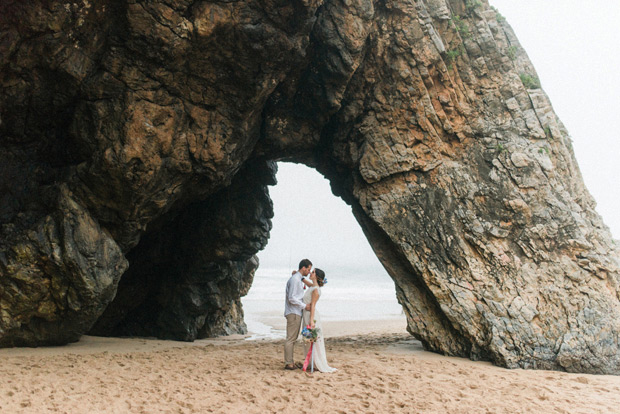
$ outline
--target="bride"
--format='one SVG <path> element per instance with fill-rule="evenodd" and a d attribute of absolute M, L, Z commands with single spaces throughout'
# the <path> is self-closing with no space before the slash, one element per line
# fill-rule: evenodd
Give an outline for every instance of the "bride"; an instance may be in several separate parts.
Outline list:
<path fill-rule="evenodd" d="M 309 276 L 311 283 L 305 280 L 304 281 L 309 288 L 305 293 L 303 299 L 303 303 L 311 305 L 310 311 L 303 310 L 303 326 L 309 326 L 312 328 L 319 328 L 318 336 L 314 343 L 313 350 L 313 354 L 314 368 L 321 372 L 327 373 L 336 371 L 336 369 L 329 366 L 327 361 L 323 335 L 320 316 L 316 309 L 316 305 L 321 295 L 321 288 L 327 281 L 325 277 L 325 273 L 321 269 L 315 268 Z M 305 355 L 309 350 L 310 344 L 305 344 Z"/>

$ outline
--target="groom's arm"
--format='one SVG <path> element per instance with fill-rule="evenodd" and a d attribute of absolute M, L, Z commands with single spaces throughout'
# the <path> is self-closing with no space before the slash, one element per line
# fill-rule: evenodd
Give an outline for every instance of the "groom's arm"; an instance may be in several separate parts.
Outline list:
<path fill-rule="evenodd" d="M 288 287 L 291 289 L 287 289 L 287 299 L 290 304 L 302 310 L 306 309 L 307 305 L 304 304 L 300 298 L 299 300 L 300 295 L 303 291 L 302 287 L 297 284 L 293 285 Z"/>
<path fill-rule="evenodd" d="M 289 294 L 288 299 L 289 303 L 294 306 L 300 309 L 300 310 L 304 310 L 306 307 L 306 306 L 303 302 L 292 295 Z"/>

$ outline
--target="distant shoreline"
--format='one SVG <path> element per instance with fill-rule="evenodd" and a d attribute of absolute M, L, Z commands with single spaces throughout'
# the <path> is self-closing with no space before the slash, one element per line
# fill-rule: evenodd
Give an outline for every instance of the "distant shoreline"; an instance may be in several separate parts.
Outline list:
<path fill-rule="evenodd" d="M 407 333 L 406 326 L 407 326 L 405 314 L 395 317 L 378 319 L 352 320 L 322 320 L 323 329 L 323 333 L 326 338 L 338 337 L 356 335 L 378 335 L 398 333 Z M 249 339 L 272 339 L 276 340 L 285 338 L 286 320 L 282 314 L 269 313 L 271 314 L 249 318 L 246 322 L 248 329 Z M 266 332 L 265 326 L 269 327 L 271 332 Z"/>

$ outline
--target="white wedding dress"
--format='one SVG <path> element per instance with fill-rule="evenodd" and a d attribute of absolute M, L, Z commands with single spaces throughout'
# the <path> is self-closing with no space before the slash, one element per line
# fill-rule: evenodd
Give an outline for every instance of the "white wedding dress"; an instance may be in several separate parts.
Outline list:
<path fill-rule="evenodd" d="M 320 329 L 317 340 L 314 343 L 313 352 L 314 369 L 325 373 L 335 372 L 337 369 L 330 367 L 327 361 L 320 315 L 315 305 L 315 312 L 314 317 L 315 321 L 315 327 Z M 304 304 L 308 304 L 311 303 L 312 297 L 312 291 L 317 290 L 320 298 L 321 292 L 319 287 L 314 286 L 308 289 L 305 293 L 303 299 Z M 310 324 L 310 311 L 303 310 L 303 325 L 304 327 Z M 304 347 L 306 356 L 311 344 L 308 343 Z"/>

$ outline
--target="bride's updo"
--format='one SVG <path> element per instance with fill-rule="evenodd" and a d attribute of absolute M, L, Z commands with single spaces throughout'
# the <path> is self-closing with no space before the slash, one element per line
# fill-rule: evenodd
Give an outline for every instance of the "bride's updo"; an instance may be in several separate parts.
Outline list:
<path fill-rule="evenodd" d="M 315 267 L 315 272 L 317 279 L 317 280 L 319 287 L 322 287 L 325 283 L 325 273 L 323 270 L 316 268 Z"/>

